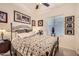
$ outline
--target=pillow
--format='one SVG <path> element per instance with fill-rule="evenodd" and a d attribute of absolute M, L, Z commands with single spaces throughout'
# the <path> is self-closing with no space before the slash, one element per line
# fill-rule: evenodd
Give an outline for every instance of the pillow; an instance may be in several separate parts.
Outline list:
<path fill-rule="evenodd" d="M 32 32 L 24 33 L 17 33 L 17 37 L 18 36 L 23 39 L 24 38 L 26 38 L 34 35 L 38 33 L 34 31 L 30 31 Z"/>
<path fill-rule="evenodd" d="M 20 30 L 16 30 L 15 32 L 20 33 L 25 33 L 26 32 L 27 33 L 32 31 L 32 29 L 18 29 Z"/>
<path fill-rule="evenodd" d="M 24 33 L 25 32 L 24 28 L 23 30 L 17 30 L 14 32 L 20 33 Z"/>

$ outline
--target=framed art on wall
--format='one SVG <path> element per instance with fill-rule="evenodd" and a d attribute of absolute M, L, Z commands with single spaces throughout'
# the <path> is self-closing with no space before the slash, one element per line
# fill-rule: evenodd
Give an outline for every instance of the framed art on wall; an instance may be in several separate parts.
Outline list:
<path fill-rule="evenodd" d="M 43 20 L 38 20 L 38 26 L 43 26 Z"/>
<path fill-rule="evenodd" d="M 68 35 L 74 35 L 74 16 L 69 16 L 65 17 L 65 34 Z"/>
<path fill-rule="evenodd" d="M 36 26 L 36 21 L 34 20 L 32 20 L 32 26 Z"/>
<path fill-rule="evenodd" d="M 72 30 L 67 30 L 67 33 L 65 34 L 72 35 L 73 35 L 74 31 Z"/>
<path fill-rule="evenodd" d="M 73 24 L 66 24 L 66 28 L 73 28 Z"/>
<path fill-rule="evenodd" d="M 18 12 L 19 11 L 14 11 L 14 21 L 17 22 L 29 24 L 31 23 L 31 17 L 22 13 Z"/>
<path fill-rule="evenodd" d="M 74 22 L 74 16 L 68 16 L 68 18 L 67 16 L 65 21 L 68 22 Z"/>
<path fill-rule="evenodd" d="M 7 23 L 7 13 L 6 12 L 0 11 L 0 23 Z"/>

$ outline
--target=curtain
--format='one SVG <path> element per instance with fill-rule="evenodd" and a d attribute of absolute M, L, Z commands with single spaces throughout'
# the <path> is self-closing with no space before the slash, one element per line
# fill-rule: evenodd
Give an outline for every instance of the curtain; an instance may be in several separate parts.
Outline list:
<path fill-rule="evenodd" d="M 59 36 L 64 35 L 64 17 L 62 16 L 57 16 L 49 18 L 48 23 L 48 34 L 50 35 L 54 33 L 52 33 L 53 31 L 52 31 L 54 27 L 54 31 L 54 32 L 56 36 Z"/>

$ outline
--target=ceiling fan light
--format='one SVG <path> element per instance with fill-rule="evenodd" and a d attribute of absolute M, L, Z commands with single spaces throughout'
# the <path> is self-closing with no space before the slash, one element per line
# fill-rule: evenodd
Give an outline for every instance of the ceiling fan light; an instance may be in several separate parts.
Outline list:
<path fill-rule="evenodd" d="M 49 7 L 49 4 L 47 3 L 41 3 L 44 5 L 48 7 Z"/>

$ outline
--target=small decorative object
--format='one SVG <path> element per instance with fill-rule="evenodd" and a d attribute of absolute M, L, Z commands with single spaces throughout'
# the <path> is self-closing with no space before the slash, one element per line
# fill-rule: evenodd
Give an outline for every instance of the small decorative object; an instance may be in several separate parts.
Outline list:
<path fill-rule="evenodd" d="M 52 27 L 52 31 L 51 36 L 55 36 L 55 29 L 56 28 Z"/>
<path fill-rule="evenodd" d="M 32 26 L 35 26 L 36 24 L 35 20 L 32 20 Z"/>
<path fill-rule="evenodd" d="M 3 41 L 4 37 L 3 39 L 4 36 L 4 32 L 5 34 L 6 30 L 2 29 L 0 31 L 2 39 Z"/>
<path fill-rule="evenodd" d="M 65 17 L 65 34 L 68 35 L 74 35 L 74 16 L 67 16 L 69 17 Z"/>
<path fill-rule="evenodd" d="M 0 23 L 7 23 L 7 13 L 6 12 L 0 11 Z"/>
<path fill-rule="evenodd" d="M 39 30 L 39 34 L 42 35 L 43 35 L 43 30 Z"/>
<path fill-rule="evenodd" d="M 14 11 L 14 21 L 22 23 L 30 24 L 31 22 L 31 17 L 22 13 L 18 12 L 19 11 Z"/>
<path fill-rule="evenodd" d="M 43 26 L 43 20 L 38 20 L 38 26 Z"/>

